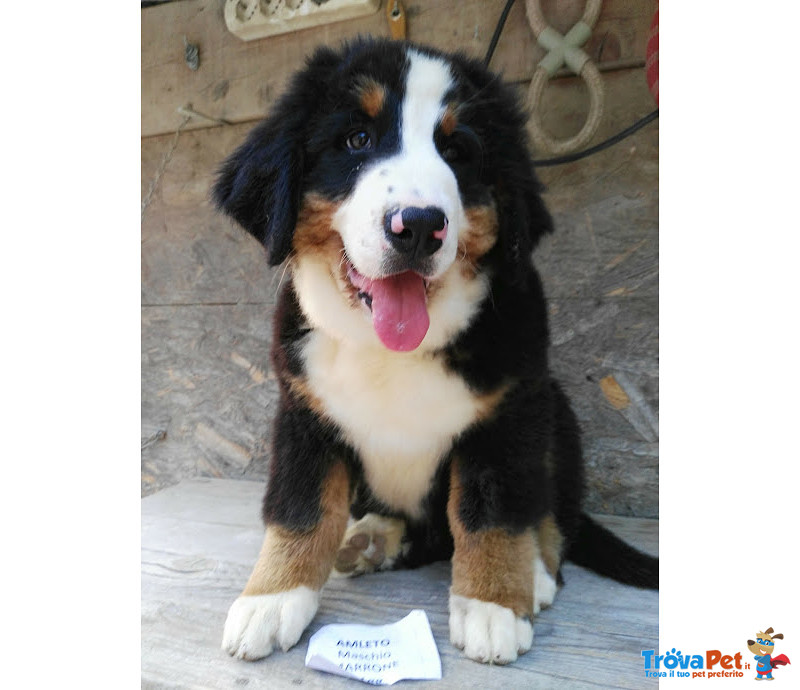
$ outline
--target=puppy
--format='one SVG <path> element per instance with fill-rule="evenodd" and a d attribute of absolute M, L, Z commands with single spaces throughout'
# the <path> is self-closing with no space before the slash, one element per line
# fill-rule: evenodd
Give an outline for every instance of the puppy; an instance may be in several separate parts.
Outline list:
<path fill-rule="evenodd" d="M 658 561 L 629 547 L 581 513 L 583 474 L 578 426 L 566 398 L 548 371 L 546 299 L 530 256 L 540 237 L 552 230 L 526 144 L 525 119 L 512 90 L 475 60 L 405 43 L 362 39 L 336 50 L 320 48 L 294 78 L 270 115 L 224 163 L 213 191 L 216 204 L 265 245 L 270 265 L 288 262 L 288 275 L 276 310 L 272 361 L 281 389 L 263 517 L 266 527 L 262 551 L 241 596 L 232 605 L 224 628 L 223 648 L 240 659 L 257 659 L 294 645 L 317 611 L 321 588 L 332 573 L 355 574 L 452 558 L 449 637 L 468 657 L 482 662 L 509 663 L 532 646 L 534 614 L 553 601 L 565 557 L 629 584 L 658 587 Z"/>

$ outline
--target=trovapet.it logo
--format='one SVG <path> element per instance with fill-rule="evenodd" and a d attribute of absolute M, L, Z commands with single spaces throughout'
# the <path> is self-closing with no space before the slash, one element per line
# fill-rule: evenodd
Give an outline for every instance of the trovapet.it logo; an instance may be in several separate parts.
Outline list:
<path fill-rule="evenodd" d="M 784 635 L 773 631 L 771 627 L 757 633 L 756 639 L 748 639 L 746 643 L 748 652 L 753 655 L 753 662 L 741 652 L 727 654 L 717 649 L 707 650 L 701 654 L 684 654 L 675 648 L 664 654 L 657 654 L 655 650 L 642 650 L 642 654 L 645 677 L 674 678 L 742 678 L 749 671 L 757 681 L 774 680 L 773 671 L 792 662 L 785 654 L 774 656 L 775 640 L 783 640 Z"/>
<path fill-rule="evenodd" d="M 726 654 L 719 650 L 708 650 L 701 654 L 685 654 L 673 648 L 667 654 L 656 654 L 655 650 L 644 650 L 640 653 L 644 661 L 645 677 L 671 677 L 694 678 L 731 677 L 744 677 L 744 670 L 750 669 L 750 663 L 742 661 L 742 654 L 738 652 L 732 655 Z"/>

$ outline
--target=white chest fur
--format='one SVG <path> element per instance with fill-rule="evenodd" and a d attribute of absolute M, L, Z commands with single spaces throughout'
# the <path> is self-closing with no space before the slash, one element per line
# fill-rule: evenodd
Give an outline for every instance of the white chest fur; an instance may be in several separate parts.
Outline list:
<path fill-rule="evenodd" d="M 391 507 L 405 511 L 412 516 L 418 513 L 440 461 L 456 435 L 478 418 L 482 403 L 469 390 L 461 378 L 449 372 L 431 354 L 395 353 L 380 347 L 351 347 L 316 331 L 310 335 L 304 349 L 306 369 L 310 386 L 330 417 L 341 427 L 346 438 L 360 454 L 366 478 L 374 494 Z"/>

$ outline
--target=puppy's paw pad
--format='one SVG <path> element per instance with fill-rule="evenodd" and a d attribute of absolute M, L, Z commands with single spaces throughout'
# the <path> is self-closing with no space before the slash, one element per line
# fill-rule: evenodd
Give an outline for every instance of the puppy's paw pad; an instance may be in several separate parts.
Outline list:
<path fill-rule="evenodd" d="M 533 606 L 534 614 L 538 614 L 542 608 L 547 608 L 553 603 L 558 587 L 556 579 L 549 573 L 541 559 L 537 558 L 534 563 L 534 602 Z"/>
<path fill-rule="evenodd" d="M 450 632 L 451 642 L 457 647 L 463 650 L 466 656 L 481 663 L 506 664 L 515 661 L 519 655 L 528 651 L 532 645 L 533 635 L 533 624 L 526 618 L 517 617 L 512 610 L 496 604 L 451 594 L 450 599 Z"/>
<path fill-rule="evenodd" d="M 335 561 L 333 575 L 346 577 L 391 568 L 403 549 L 402 541 L 405 531 L 405 521 L 372 514 L 368 514 L 348 527 Z"/>
<path fill-rule="evenodd" d="M 275 594 L 257 595 L 241 595 L 230 607 L 224 628 L 222 649 L 239 659 L 254 660 L 269 656 L 277 645 L 285 651 L 295 645 L 317 611 L 320 593 L 306 587 L 298 587 L 291 590 Z"/>

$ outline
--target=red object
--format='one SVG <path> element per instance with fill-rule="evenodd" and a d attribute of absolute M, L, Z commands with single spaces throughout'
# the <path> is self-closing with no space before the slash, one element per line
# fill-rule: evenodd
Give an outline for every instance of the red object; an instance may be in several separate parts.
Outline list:
<path fill-rule="evenodd" d="M 786 665 L 791 663 L 788 657 L 782 654 L 775 657 L 771 659 L 771 663 L 773 668 L 777 666 Z"/>
<path fill-rule="evenodd" d="M 657 105 L 659 104 L 659 71 L 658 67 L 659 37 L 658 8 L 657 8 L 651 25 L 646 48 L 646 63 L 645 65 L 647 82 L 651 93 Z"/>

